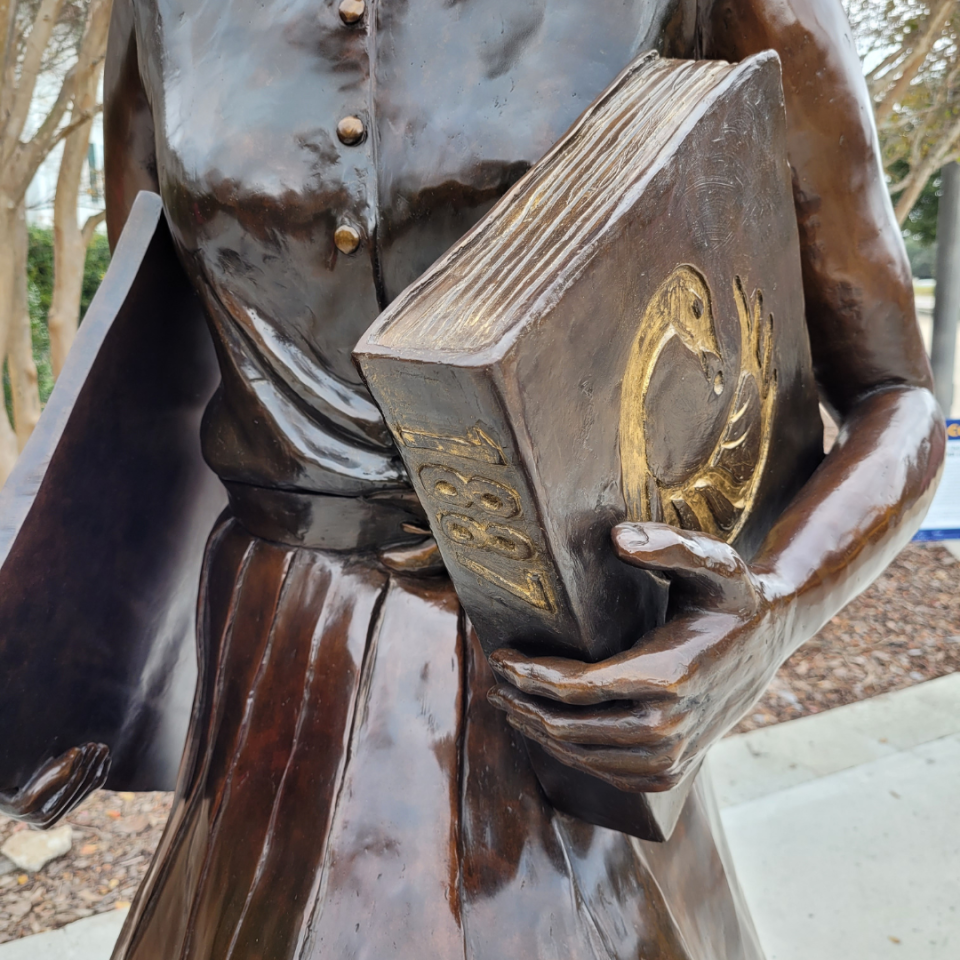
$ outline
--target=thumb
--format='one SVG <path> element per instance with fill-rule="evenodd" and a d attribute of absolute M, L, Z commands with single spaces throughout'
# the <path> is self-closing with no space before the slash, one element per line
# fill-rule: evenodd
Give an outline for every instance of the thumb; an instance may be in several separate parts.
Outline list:
<path fill-rule="evenodd" d="M 731 613 L 741 613 L 757 607 L 758 599 L 755 580 L 749 568 L 734 548 L 716 537 L 700 532 L 679 530 L 666 524 L 651 522 L 624 522 L 613 528 L 612 537 L 615 549 L 621 560 L 637 567 L 667 576 L 676 595 L 688 604 Z"/>

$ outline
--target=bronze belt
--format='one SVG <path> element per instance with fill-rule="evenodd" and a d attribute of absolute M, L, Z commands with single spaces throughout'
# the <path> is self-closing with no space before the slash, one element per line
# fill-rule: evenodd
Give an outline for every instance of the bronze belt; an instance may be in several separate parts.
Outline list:
<path fill-rule="evenodd" d="M 354 497 L 266 488 L 232 482 L 225 482 L 233 515 L 253 536 L 290 545 L 330 551 L 358 551 L 379 550 L 423 541 L 429 534 L 425 513 L 415 493 L 409 489 L 385 490 Z"/>

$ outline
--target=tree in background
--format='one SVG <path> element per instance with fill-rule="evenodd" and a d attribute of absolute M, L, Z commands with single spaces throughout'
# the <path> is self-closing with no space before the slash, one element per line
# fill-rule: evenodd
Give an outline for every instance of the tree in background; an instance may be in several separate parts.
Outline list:
<path fill-rule="evenodd" d="M 38 377 L 33 355 L 27 288 L 27 233 L 24 204 L 27 189 L 44 159 L 57 144 L 85 125 L 95 113 L 95 105 L 84 105 L 83 94 L 88 89 L 89 73 L 100 70 L 106 33 L 100 30 L 101 20 L 109 20 L 110 0 L 0 0 L 0 251 L 0 358 L 5 357 L 12 398 L 13 424 L 0 409 L 0 484 L 6 477 L 40 416 Z M 40 77 L 63 74 L 55 97 L 34 132 L 27 129 Z"/>
<path fill-rule="evenodd" d="M 935 173 L 960 153 L 960 0 L 845 0 L 864 65 L 867 82 L 873 99 L 884 168 L 888 175 L 898 221 L 903 226 Z"/>
<path fill-rule="evenodd" d="M 84 160 L 87 156 L 94 113 L 98 108 L 97 98 L 107 40 L 112 0 L 99 0 L 90 4 L 85 41 L 81 46 L 77 66 L 77 80 L 70 120 L 72 131 L 65 137 L 54 202 L 54 280 L 51 304 L 47 320 L 53 378 L 59 375 L 78 328 L 86 253 L 97 226 L 105 219 L 105 210 L 89 216 L 81 226 L 78 221 L 78 200 Z"/>
<path fill-rule="evenodd" d="M 55 270 L 54 237 L 52 229 L 32 225 L 29 229 L 28 269 L 28 303 L 32 334 L 34 358 L 38 369 L 38 385 L 41 403 L 45 404 L 54 386 L 54 377 L 51 361 L 50 341 L 47 322 L 53 299 Z M 83 269 L 79 310 L 80 319 L 84 316 L 109 266 L 110 254 L 107 238 L 103 233 L 95 232 L 87 249 Z M 11 408 L 9 392 L 6 398 L 8 412 Z"/>

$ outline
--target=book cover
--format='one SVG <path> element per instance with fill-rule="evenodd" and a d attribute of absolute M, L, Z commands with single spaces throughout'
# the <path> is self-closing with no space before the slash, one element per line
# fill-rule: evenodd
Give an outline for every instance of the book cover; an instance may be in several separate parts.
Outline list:
<path fill-rule="evenodd" d="M 613 553 L 609 529 L 622 520 L 656 520 L 722 537 L 748 558 L 822 458 L 822 433 L 807 332 L 778 57 L 768 52 L 736 64 L 664 60 L 651 53 L 633 62 L 479 224 L 381 314 L 355 349 L 357 361 L 395 437 L 454 584 L 486 652 L 508 644 L 531 654 L 603 659 L 637 642 L 665 617 L 668 587 L 662 579 L 623 564 Z M 566 810 L 576 804 L 575 789 L 561 803 L 536 762 L 548 795 Z M 682 800 L 680 788 L 653 800 L 666 809 Z M 595 803 L 615 807 L 612 794 Z"/>

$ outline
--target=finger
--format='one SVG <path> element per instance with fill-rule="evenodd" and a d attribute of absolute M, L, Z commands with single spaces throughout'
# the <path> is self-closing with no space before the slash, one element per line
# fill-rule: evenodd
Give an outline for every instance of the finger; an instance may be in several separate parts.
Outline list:
<path fill-rule="evenodd" d="M 524 729 L 523 724 L 510 722 L 518 731 L 538 743 L 544 751 L 563 764 L 605 781 L 618 788 L 630 792 L 659 792 L 671 789 L 683 779 L 685 769 L 680 767 L 668 756 L 659 756 L 655 753 L 638 748 L 630 751 L 597 749 L 578 745 L 560 743 L 531 730 Z"/>
<path fill-rule="evenodd" d="M 653 672 L 646 676 L 638 661 L 640 654 L 632 650 L 596 664 L 556 657 L 532 658 L 509 648 L 500 648 L 490 656 L 490 665 L 498 675 L 525 693 L 572 705 L 589 706 L 616 700 L 675 699 L 676 693 L 670 688 L 675 684 L 677 663 L 671 663 L 668 658 L 657 665 L 670 668 L 665 676 Z"/>
<path fill-rule="evenodd" d="M 409 573 L 422 576 L 438 574 L 444 571 L 444 565 L 436 541 L 431 538 L 412 546 L 408 545 L 389 549 L 380 553 L 379 557 L 382 563 L 390 569 L 399 573 Z"/>
<path fill-rule="evenodd" d="M 63 816 L 76 806 L 91 793 L 104 785 L 107 779 L 111 764 L 110 752 L 108 747 L 103 744 L 87 743 L 84 747 L 84 759 L 82 776 L 77 779 L 75 787 L 68 796 L 65 795 L 57 817 Z"/>
<path fill-rule="evenodd" d="M 69 783 L 82 759 L 83 747 L 72 747 L 57 757 L 49 759 L 37 769 L 19 791 L 23 803 L 30 804 L 38 797 L 42 797 L 62 790 L 65 784 Z"/>
<path fill-rule="evenodd" d="M 535 700 L 506 684 L 500 684 L 487 694 L 491 703 L 518 721 L 528 725 L 543 735 L 562 742 L 623 747 L 644 746 L 659 746 L 677 736 L 675 721 L 668 720 L 663 710 L 656 708 L 642 708 L 634 705 L 610 708 L 581 708 L 557 707 L 542 700 Z"/>
<path fill-rule="evenodd" d="M 733 612 L 758 605 L 753 575 L 736 550 L 724 541 L 705 533 L 679 530 L 662 523 L 622 523 L 613 528 L 612 537 L 615 549 L 621 560 L 643 569 L 665 574 L 687 592 L 711 601 L 711 605 Z"/>
<path fill-rule="evenodd" d="M 75 807 L 93 791 L 103 786 L 107 778 L 110 766 L 109 748 L 103 744 L 88 743 L 78 747 L 70 765 L 69 776 L 46 794 L 32 797 L 30 807 L 31 819 L 43 826 L 51 825 Z"/>

